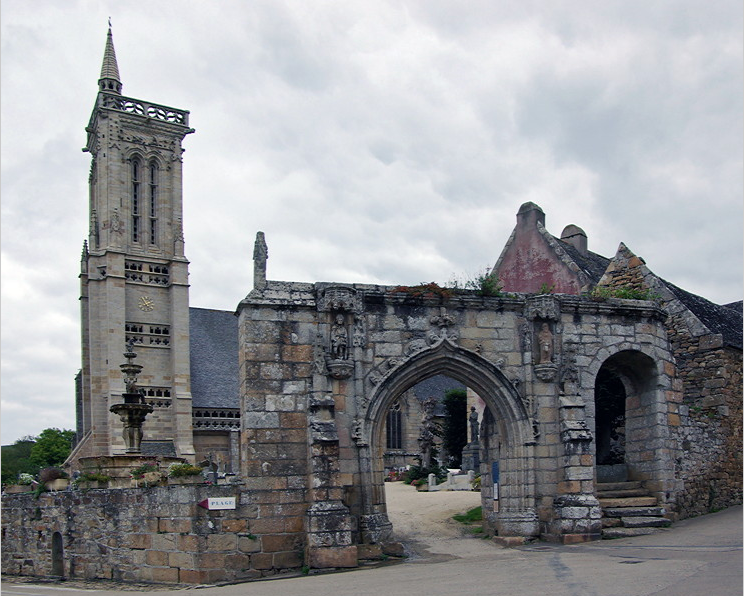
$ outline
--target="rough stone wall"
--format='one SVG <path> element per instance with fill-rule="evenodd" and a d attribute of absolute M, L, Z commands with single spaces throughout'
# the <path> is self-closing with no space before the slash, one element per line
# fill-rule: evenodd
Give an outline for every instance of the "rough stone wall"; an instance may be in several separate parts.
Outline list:
<path fill-rule="evenodd" d="M 669 314 L 665 324 L 674 355 L 680 399 L 669 404 L 668 421 L 677 450 L 675 465 L 677 484 L 677 507 L 680 518 L 706 513 L 742 502 L 742 350 L 723 345 L 722 336 L 707 329 L 645 265 L 644 261 L 622 244 L 599 285 L 616 288 L 620 287 L 649 290 Z"/>
<path fill-rule="evenodd" d="M 10 574 L 43 576 L 52 574 L 51 544 L 53 533 L 60 532 L 63 538 L 65 577 L 74 578 L 193 584 L 213 583 L 263 577 L 303 565 L 303 540 L 276 530 L 262 505 L 260 495 L 231 486 L 207 486 L 203 485 L 134 489 L 67 491 L 43 494 L 37 501 L 31 494 L 2 496 L 2 572 Z M 197 505 L 203 498 L 237 496 L 237 509 L 209 511 Z"/>
<path fill-rule="evenodd" d="M 525 536 L 537 531 L 539 515 L 544 533 L 571 534 L 575 540 L 592 539 L 598 522 L 593 493 L 593 448 L 591 441 L 594 378 L 602 362 L 622 350 L 640 353 L 654 366 L 653 388 L 636 407 L 638 425 L 647 438 L 638 441 L 636 468 L 666 491 L 670 464 L 666 413 L 672 393 L 669 345 L 661 320 L 663 314 L 654 304 L 634 301 L 599 301 L 568 295 L 481 297 L 471 293 L 449 293 L 413 288 L 388 288 L 368 285 L 304 284 L 267 281 L 239 305 L 245 462 L 244 473 L 249 487 L 275 497 L 289 487 L 307 493 L 309 550 L 347 555 L 351 543 L 384 541 L 386 520 L 384 490 L 384 421 L 392 400 L 417 382 L 435 374 L 447 374 L 477 391 L 502 420 L 502 507 L 493 523 L 502 532 Z M 547 356 L 540 345 L 546 327 L 551 337 Z M 562 520 L 561 515 L 578 515 L 577 501 L 586 519 Z M 341 354 L 336 339 L 339 333 L 347 339 Z M 416 359 L 431 359 L 424 374 Z M 557 510 L 553 501 L 559 493 L 566 497 Z"/>

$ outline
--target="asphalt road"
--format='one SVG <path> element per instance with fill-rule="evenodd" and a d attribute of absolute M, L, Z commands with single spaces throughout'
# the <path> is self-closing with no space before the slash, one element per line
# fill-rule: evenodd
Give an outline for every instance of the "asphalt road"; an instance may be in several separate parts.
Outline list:
<path fill-rule="evenodd" d="M 741 506 L 708 515 L 683 521 L 654 535 L 568 546 L 540 543 L 514 549 L 504 549 L 487 540 L 471 537 L 453 537 L 434 545 L 414 541 L 409 544 L 413 556 L 404 563 L 354 571 L 270 580 L 199 589 L 199 596 L 363 596 L 416 595 L 439 596 L 449 595 L 560 596 L 735 596 L 742 593 L 742 510 Z M 100 596 L 126 593 L 100 584 L 87 591 L 69 584 L 24 584 L 2 581 L 2 596 L 71 596 L 95 591 Z M 173 589 L 150 594 L 172 594 Z"/>

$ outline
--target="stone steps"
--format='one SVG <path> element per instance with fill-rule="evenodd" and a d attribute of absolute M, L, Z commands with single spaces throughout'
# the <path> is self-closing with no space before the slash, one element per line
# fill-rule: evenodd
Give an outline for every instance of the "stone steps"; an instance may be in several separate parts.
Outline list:
<path fill-rule="evenodd" d="M 643 497 L 648 495 L 648 492 L 641 488 L 633 489 L 597 491 L 596 496 L 600 499 L 616 498 L 637 497 Z"/>
<path fill-rule="evenodd" d="M 643 489 L 640 482 L 597 483 L 597 497 L 602 509 L 602 538 L 618 538 L 636 536 L 654 533 L 670 525 L 671 521 L 664 517 L 665 509 L 659 506 L 656 498 L 649 495 L 647 491 Z"/>
<path fill-rule="evenodd" d="M 656 506 L 655 507 L 647 506 L 645 507 L 609 507 L 603 508 L 603 515 L 608 518 L 637 517 L 649 516 L 654 517 L 662 517 L 666 512 L 664 508 Z"/>
<path fill-rule="evenodd" d="M 607 539 L 624 538 L 658 533 L 662 530 L 659 528 L 632 528 L 618 527 L 616 528 L 611 528 L 603 529 L 602 534 L 603 539 Z"/>
<path fill-rule="evenodd" d="M 606 498 L 598 498 L 601 508 L 643 507 L 653 507 L 657 506 L 657 499 L 654 497 L 648 496 L 644 497 Z"/>
<path fill-rule="evenodd" d="M 641 489 L 643 484 L 639 481 L 628 481 L 626 482 L 598 483 L 595 486 L 597 492 L 612 491 L 620 490 L 637 489 Z"/>

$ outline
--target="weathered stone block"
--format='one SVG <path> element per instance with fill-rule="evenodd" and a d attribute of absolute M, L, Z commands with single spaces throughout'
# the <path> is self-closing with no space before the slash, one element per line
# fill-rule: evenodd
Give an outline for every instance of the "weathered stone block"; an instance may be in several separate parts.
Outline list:
<path fill-rule="evenodd" d="M 178 583 L 179 579 L 179 571 L 177 568 L 165 567 L 151 567 L 152 581 L 166 583 Z"/>
<path fill-rule="evenodd" d="M 209 551 L 229 551 L 236 550 L 237 546 L 237 536 L 233 534 L 213 534 L 208 536 L 207 535 L 206 549 Z"/>
<path fill-rule="evenodd" d="M 129 548 L 136 549 L 148 549 L 152 548 L 152 536 L 148 534 L 133 534 L 128 537 Z"/>
<path fill-rule="evenodd" d="M 259 539 L 256 537 L 239 536 L 238 541 L 238 550 L 244 553 L 255 553 L 261 551 L 261 545 Z"/>
<path fill-rule="evenodd" d="M 324 569 L 325 568 L 352 568 L 358 566 L 357 546 L 344 546 L 346 547 L 308 548 L 308 565 L 312 568 Z"/>

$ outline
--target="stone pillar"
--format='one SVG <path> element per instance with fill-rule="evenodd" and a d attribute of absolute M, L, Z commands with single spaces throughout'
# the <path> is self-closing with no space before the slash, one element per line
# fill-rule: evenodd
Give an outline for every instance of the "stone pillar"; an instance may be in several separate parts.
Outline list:
<path fill-rule="evenodd" d="M 310 467 L 311 479 L 310 498 L 311 504 L 306 513 L 307 548 L 306 563 L 310 568 L 345 568 L 357 566 L 357 548 L 352 539 L 353 521 L 348 509 L 342 502 L 343 489 L 339 481 L 339 440 L 335 419 L 335 403 L 331 394 L 315 394 L 310 397 L 308 412 L 310 435 Z"/>
<path fill-rule="evenodd" d="M 592 436 L 585 422 L 584 403 L 579 395 L 559 397 L 560 434 L 564 449 L 562 472 L 563 478 L 558 484 L 558 493 L 553 502 L 554 516 L 551 526 L 550 534 L 553 539 L 568 544 L 601 539 L 601 511 L 598 500 L 594 494 L 594 459 L 590 447 Z"/>

